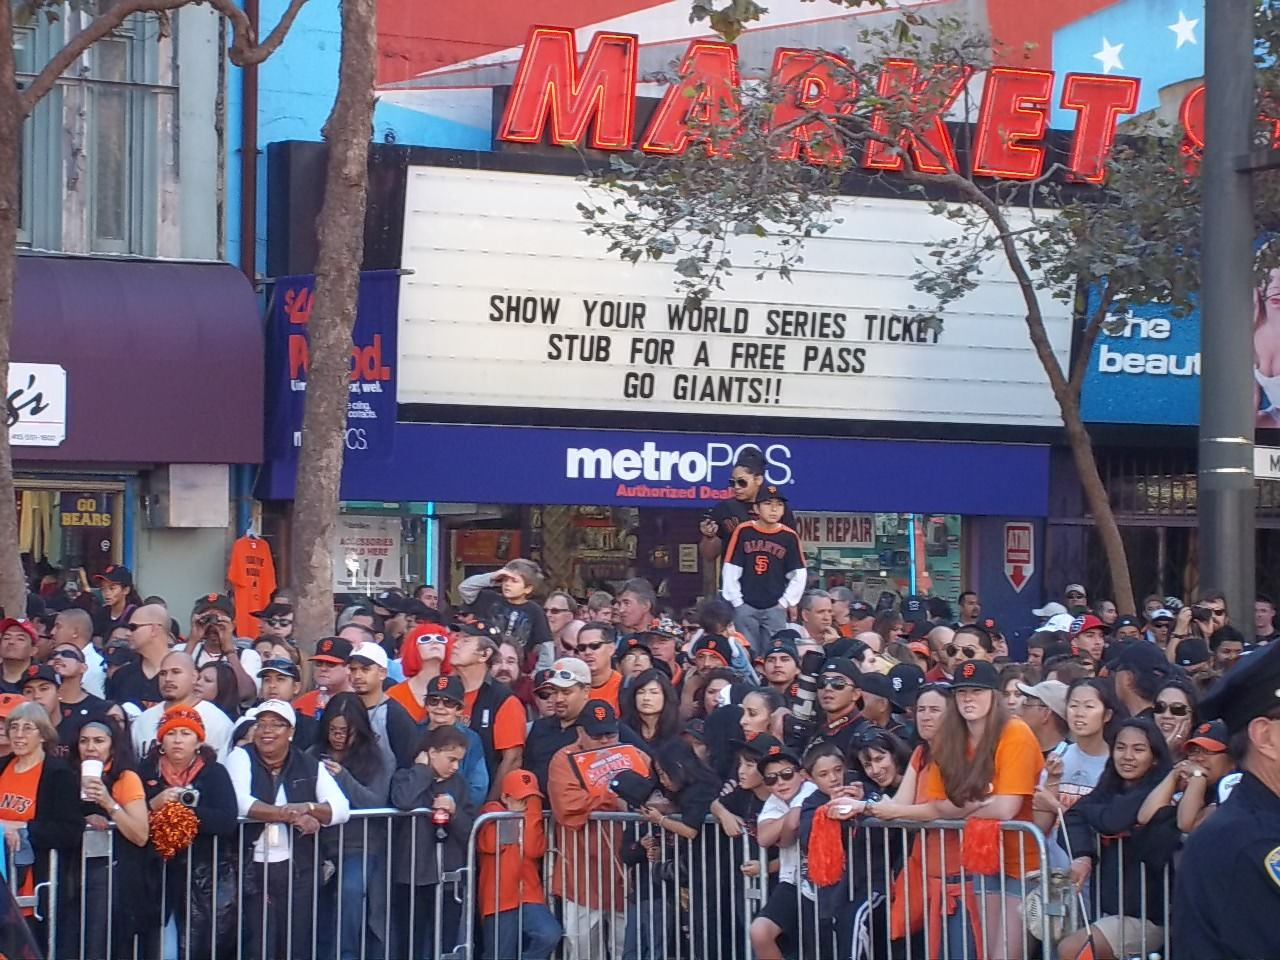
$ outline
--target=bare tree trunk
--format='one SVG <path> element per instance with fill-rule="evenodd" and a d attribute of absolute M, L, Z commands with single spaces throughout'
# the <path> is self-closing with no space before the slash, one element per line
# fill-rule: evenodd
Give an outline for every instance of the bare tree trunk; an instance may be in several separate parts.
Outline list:
<path fill-rule="evenodd" d="M 328 148 L 324 201 L 317 219 L 318 246 L 315 299 L 309 322 L 309 371 L 294 505 L 291 574 L 297 598 L 295 635 L 306 652 L 333 629 L 333 547 L 344 447 L 353 329 L 363 248 L 376 60 L 375 0 L 343 0 L 341 7 L 342 36 L 339 84 L 334 106 L 322 132 Z"/>
<path fill-rule="evenodd" d="M 1060 402 L 1067 437 L 1087 505 L 1094 518 L 1096 528 L 1104 549 L 1110 573 L 1113 599 L 1121 616 L 1136 614 L 1136 605 L 1125 546 L 1093 453 L 1091 439 L 1081 418 L 1078 402 L 1073 398 L 1069 404 Z"/>
<path fill-rule="evenodd" d="M 11 5 L 4 1 L 0 6 L 0 383 L 7 391 L 17 263 L 16 248 L 18 221 L 20 216 L 18 192 L 19 140 L 24 116 L 15 75 L 15 61 L 12 44 Z M 19 550 L 16 501 L 7 416 L 0 434 L 0 603 L 8 616 L 25 617 L 25 585 Z"/>

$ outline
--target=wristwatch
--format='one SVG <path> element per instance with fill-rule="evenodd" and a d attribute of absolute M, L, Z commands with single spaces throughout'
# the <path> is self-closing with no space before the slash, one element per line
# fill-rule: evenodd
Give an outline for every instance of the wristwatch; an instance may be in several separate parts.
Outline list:
<path fill-rule="evenodd" d="M 1189 775 L 1192 777 L 1206 778 L 1207 777 L 1206 773 L 1202 770 L 1195 770 Z"/>

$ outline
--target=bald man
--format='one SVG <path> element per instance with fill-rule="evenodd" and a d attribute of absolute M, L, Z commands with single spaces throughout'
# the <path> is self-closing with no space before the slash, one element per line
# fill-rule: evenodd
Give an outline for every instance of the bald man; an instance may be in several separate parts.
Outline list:
<path fill-rule="evenodd" d="M 74 644 L 84 655 L 86 670 L 81 679 L 81 688 L 94 697 L 105 698 L 106 667 L 104 659 L 92 643 L 93 627 L 92 618 L 88 612 L 78 608 L 70 608 L 59 613 L 54 622 L 51 632 L 53 648 L 65 644 Z"/>
<path fill-rule="evenodd" d="M 129 642 L 133 655 L 132 661 L 119 669 L 106 683 L 106 698 L 122 704 L 131 703 L 144 710 L 161 702 L 159 676 L 162 662 L 170 650 L 173 638 L 170 632 L 170 615 L 164 606 L 157 604 L 147 604 L 136 609 L 128 620 Z"/>
<path fill-rule="evenodd" d="M 195 692 L 197 670 L 193 658 L 185 652 L 175 650 L 163 658 L 158 676 L 159 687 L 162 701 L 144 711 L 131 725 L 133 744 L 138 756 L 143 757 L 156 746 L 156 733 L 166 710 L 175 705 L 191 707 L 199 712 L 206 728 L 205 743 L 217 752 L 219 761 L 224 760 L 229 747 L 233 726 L 229 717 L 216 705 L 199 699 Z"/>
<path fill-rule="evenodd" d="M 945 682 L 950 681 L 957 656 L 957 652 L 954 641 L 956 632 L 948 626 L 938 626 L 929 632 L 926 639 L 930 649 L 933 666 L 926 675 L 927 682 Z"/>

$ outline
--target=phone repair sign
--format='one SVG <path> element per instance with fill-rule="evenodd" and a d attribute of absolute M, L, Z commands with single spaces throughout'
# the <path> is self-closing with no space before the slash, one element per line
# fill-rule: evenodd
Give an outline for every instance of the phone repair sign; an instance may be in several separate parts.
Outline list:
<path fill-rule="evenodd" d="M 1012 522 L 1004 524 L 1004 574 L 1015 592 L 1020 592 L 1031 577 L 1035 570 L 1034 561 L 1034 526 L 1029 522 Z"/>

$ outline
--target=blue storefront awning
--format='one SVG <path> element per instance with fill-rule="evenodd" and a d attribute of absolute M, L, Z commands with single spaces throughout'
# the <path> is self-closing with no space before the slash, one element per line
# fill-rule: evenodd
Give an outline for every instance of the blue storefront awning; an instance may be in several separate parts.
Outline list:
<path fill-rule="evenodd" d="M 343 499 L 397 502 L 482 502 L 512 504 L 565 504 L 703 508 L 728 497 L 729 477 L 738 450 L 745 445 L 756 445 L 767 455 L 769 480 L 785 489 L 794 508 L 809 510 L 942 513 L 1034 517 L 1047 516 L 1049 453 L 1046 445 L 930 441 L 713 435 L 525 427 L 397 423 L 387 452 L 348 447 L 341 494 Z M 292 460 L 268 462 L 258 491 L 261 498 L 286 500 L 293 497 L 295 465 Z"/>

